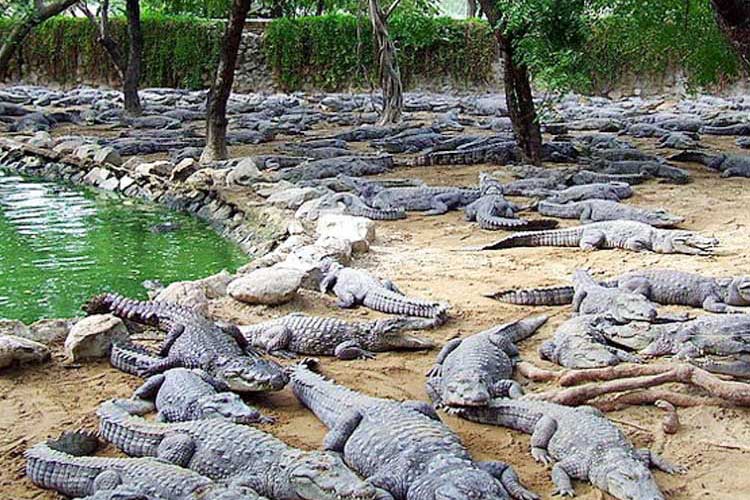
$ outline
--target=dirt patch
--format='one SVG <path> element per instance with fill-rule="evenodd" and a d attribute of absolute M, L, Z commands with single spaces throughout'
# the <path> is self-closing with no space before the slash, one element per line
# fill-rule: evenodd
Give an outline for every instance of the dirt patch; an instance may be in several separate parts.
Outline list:
<path fill-rule="evenodd" d="M 486 232 L 463 220 L 463 213 L 453 212 L 437 218 L 411 214 L 406 220 L 378 224 L 378 242 L 356 264 L 395 281 L 407 294 L 451 302 L 452 319 L 444 328 L 424 334 L 438 343 L 529 314 L 544 312 L 552 315 L 549 323 L 530 339 L 521 343 L 521 356 L 542 366 L 553 367 L 539 360 L 535 350 L 569 314 L 567 308 L 527 308 L 503 304 L 484 298 L 481 294 L 509 287 L 547 285 L 565 282 L 575 269 L 583 267 L 605 276 L 648 267 L 666 267 L 715 275 L 750 273 L 750 254 L 746 251 L 750 221 L 750 179 L 723 179 L 697 165 L 689 166 L 695 181 L 685 187 L 651 182 L 636 188 L 636 196 L 627 203 L 666 209 L 686 217 L 685 227 L 720 238 L 722 245 L 719 255 L 708 257 L 625 252 L 620 250 L 591 252 L 557 248 L 522 248 L 486 253 L 455 252 L 463 247 L 490 242 L 506 234 Z M 120 373 L 103 362 L 67 369 L 58 355 L 51 364 L 6 372 L 0 380 L 2 411 L 0 415 L 0 489 L 2 498 L 27 499 L 57 499 L 57 495 L 37 489 L 23 475 L 23 451 L 28 446 L 68 428 L 94 427 L 96 406 L 107 398 L 129 396 L 140 380 Z M 656 472 L 657 481 L 670 499 L 733 499 L 746 497 L 750 487 L 750 411 L 707 407 L 678 410 L 683 426 L 676 435 L 665 435 L 661 429 L 662 414 L 658 409 L 638 407 L 609 414 L 638 446 L 646 446 L 689 468 L 688 475 L 672 477 Z M 421 353 L 383 353 L 370 362 L 323 359 L 322 371 L 341 383 L 371 395 L 400 399 L 425 399 L 424 376 L 438 352 Z M 444 416 L 446 423 L 456 430 L 477 458 L 503 460 L 513 464 L 525 484 L 548 499 L 554 491 L 547 469 L 531 460 L 528 435 Z M 319 448 L 326 429 L 286 391 L 250 400 L 280 421 L 262 428 L 298 447 Z M 240 323 L 249 323 L 295 311 L 367 320 L 379 315 L 365 310 L 343 311 L 336 308 L 332 298 L 306 291 L 295 302 L 276 308 L 246 306 L 226 298 L 211 304 L 215 316 Z M 387 175 L 394 177 L 419 177 L 432 184 L 474 184 L 480 170 L 503 172 L 502 166 L 400 168 Z M 609 498 L 585 483 L 575 483 L 580 499 Z M 734 151 L 733 142 L 711 139 L 710 146 Z M 525 389 L 532 392 L 546 388 L 541 384 L 525 383 Z"/>

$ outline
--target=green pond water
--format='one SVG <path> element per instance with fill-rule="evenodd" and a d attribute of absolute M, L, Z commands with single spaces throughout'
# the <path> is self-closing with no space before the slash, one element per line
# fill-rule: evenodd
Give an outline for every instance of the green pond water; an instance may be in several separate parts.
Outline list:
<path fill-rule="evenodd" d="M 247 262 L 247 258 L 236 245 L 221 238 L 205 224 L 187 215 L 174 213 L 163 208 L 74 187 L 11 175 L 0 171 L 0 318 L 21 320 L 28 323 L 44 317 L 69 317 L 80 314 L 80 305 L 92 295 L 106 291 L 117 292 L 135 298 L 146 298 L 146 291 L 142 284 L 144 280 L 158 280 L 163 283 L 201 278 L 225 269 L 232 271 Z M 178 231 L 159 234 L 150 231 L 151 226 L 166 222 L 176 222 L 182 226 Z"/>

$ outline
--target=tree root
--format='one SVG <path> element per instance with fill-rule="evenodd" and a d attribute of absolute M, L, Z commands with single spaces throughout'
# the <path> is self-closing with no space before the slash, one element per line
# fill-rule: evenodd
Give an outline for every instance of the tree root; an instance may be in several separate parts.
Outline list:
<path fill-rule="evenodd" d="M 561 371 L 547 370 L 525 361 L 521 361 L 516 365 L 516 369 L 521 375 L 530 380 L 536 382 L 547 382 L 559 379 L 565 372 Z"/>
<path fill-rule="evenodd" d="M 656 407 L 665 411 L 665 415 L 662 422 L 662 428 L 665 433 L 670 434 L 674 434 L 679 430 L 680 424 L 679 417 L 673 404 L 668 401 L 663 399 L 659 399 L 654 403 Z"/>

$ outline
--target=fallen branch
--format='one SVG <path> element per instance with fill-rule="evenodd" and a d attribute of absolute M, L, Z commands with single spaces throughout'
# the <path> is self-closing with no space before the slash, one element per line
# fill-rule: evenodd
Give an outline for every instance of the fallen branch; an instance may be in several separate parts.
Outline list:
<path fill-rule="evenodd" d="M 617 411 L 632 406 L 647 405 L 654 404 L 658 401 L 666 401 L 677 407 L 716 406 L 732 406 L 722 399 L 716 398 L 710 398 L 702 396 L 695 396 L 671 391 L 656 389 L 650 389 L 620 394 L 611 398 L 597 401 L 592 404 L 604 412 Z"/>
<path fill-rule="evenodd" d="M 662 428 L 665 433 L 670 434 L 674 434 L 679 430 L 680 424 L 679 418 L 674 405 L 667 400 L 659 399 L 654 404 L 655 406 L 665 411 L 665 415 L 662 422 Z"/>
<path fill-rule="evenodd" d="M 536 382 L 547 382 L 556 380 L 566 372 L 562 371 L 546 370 L 528 362 L 522 361 L 515 366 L 518 373 L 530 380 Z"/>

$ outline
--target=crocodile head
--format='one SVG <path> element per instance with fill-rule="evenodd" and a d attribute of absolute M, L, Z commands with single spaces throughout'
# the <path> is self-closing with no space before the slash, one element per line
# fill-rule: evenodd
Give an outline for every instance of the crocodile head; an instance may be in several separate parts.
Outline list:
<path fill-rule="evenodd" d="M 343 461 L 337 454 L 318 451 L 300 453 L 287 468 L 289 484 L 294 492 L 288 496 L 309 500 L 364 500 L 375 499 L 378 495 L 378 491 L 375 487 L 358 477 Z"/>
<path fill-rule="evenodd" d="M 729 284 L 727 298 L 727 303 L 731 305 L 740 306 L 745 306 L 750 305 L 750 276 L 740 276 L 732 279 L 731 283 Z"/>
<path fill-rule="evenodd" d="M 719 243 L 718 239 L 701 236 L 691 232 L 685 231 L 655 231 L 652 242 L 652 248 L 654 252 L 661 253 L 677 253 L 695 255 L 711 255 Z"/>
<path fill-rule="evenodd" d="M 443 377 L 442 399 L 444 403 L 449 406 L 485 406 L 491 398 L 489 387 L 483 373 L 475 370 L 463 370 L 458 373 Z"/>
<path fill-rule="evenodd" d="M 636 460 L 629 456 L 625 456 L 621 453 L 609 453 L 593 464 L 589 476 L 594 485 L 620 500 L 665 500 L 647 466 L 641 460 Z"/>
<path fill-rule="evenodd" d="M 436 500 L 506 500 L 510 498 L 501 483 L 486 471 L 479 468 L 474 464 L 466 460 L 448 459 L 438 456 L 427 465 L 427 473 L 422 475 L 422 479 L 417 481 L 412 487 L 416 490 L 414 498 L 432 498 Z"/>
<path fill-rule="evenodd" d="M 608 311 L 618 323 L 627 323 L 631 321 L 645 321 L 652 322 L 657 318 L 658 312 L 654 304 L 642 295 L 637 293 L 618 291 L 613 307 Z"/>
<path fill-rule="evenodd" d="M 673 353 L 675 348 L 675 339 L 674 335 L 668 334 L 661 334 L 656 337 L 647 347 L 640 352 L 643 356 L 654 357 L 661 356 Z"/>
<path fill-rule="evenodd" d="M 686 218 L 675 215 L 663 209 L 654 209 L 650 211 L 649 218 L 651 220 L 651 224 L 658 227 L 672 227 L 677 226 L 684 222 Z"/>
<path fill-rule="evenodd" d="M 493 178 L 490 174 L 483 172 L 479 173 L 479 182 L 480 192 L 483 196 L 489 194 L 503 194 L 503 184 L 498 180 Z"/>
<path fill-rule="evenodd" d="M 436 325 L 436 320 L 432 318 L 421 318 L 399 317 L 386 319 L 375 322 L 374 326 L 370 330 L 371 334 L 376 335 L 379 342 L 385 347 L 391 349 L 411 349 L 415 350 L 432 348 L 436 345 L 431 340 L 406 333 L 404 330 L 430 328 Z"/>
<path fill-rule="evenodd" d="M 258 410 L 247 405 L 237 394 L 230 392 L 221 392 L 201 398 L 198 402 L 204 418 L 224 418 L 235 423 L 246 424 L 257 422 L 260 416 Z"/>
<path fill-rule="evenodd" d="M 212 375 L 227 385 L 231 391 L 240 392 L 261 392 L 281 390 L 288 381 L 288 377 L 280 366 L 274 362 L 264 359 L 247 356 L 237 356 L 232 358 L 221 357 L 215 362 Z"/>
<path fill-rule="evenodd" d="M 237 485 L 226 485 L 210 484 L 208 491 L 203 492 L 197 497 L 203 500 L 260 500 L 262 497 L 256 491 L 249 487 Z"/>

